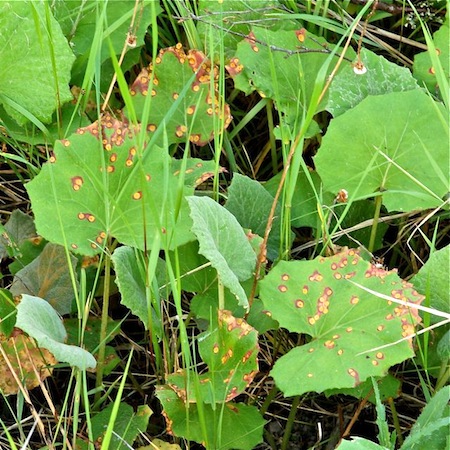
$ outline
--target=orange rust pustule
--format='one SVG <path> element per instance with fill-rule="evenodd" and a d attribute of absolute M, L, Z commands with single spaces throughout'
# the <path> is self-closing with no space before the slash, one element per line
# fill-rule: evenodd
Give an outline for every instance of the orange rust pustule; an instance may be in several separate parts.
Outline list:
<path fill-rule="evenodd" d="M 127 137 L 130 138 L 134 136 L 137 130 L 130 128 L 129 122 L 125 117 L 119 119 L 114 117 L 109 113 L 104 113 L 99 121 L 97 121 L 88 126 L 77 130 L 77 134 L 82 134 L 89 133 L 98 139 L 101 139 L 104 150 L 109 152 L 115 147 L 123 145 Z"/>
<path fill-rule="evenodd" d="M 243 71 L 244 67 L 243 65 L 237 57 L 233 57 L 235 58 L 231 58 L 229 62 L 225 67 L 231 77 L 235 77 L 236 76 Z"/>
<path fill-rule="evenodd" d="M 250 44 L 253 51 L 258 52 L 259 50 L 259 49 L 256 44 L 256 37 L 253 31 L 251 31 L 244 40 Z"/>
<path fill-rule="evenodd" d="M 307 32 L 305 28 L 301 28 L 303 29 L 297 30 L 295 32 L 296 36 L 299 42 L 302 43 L 305 41 Z"/>

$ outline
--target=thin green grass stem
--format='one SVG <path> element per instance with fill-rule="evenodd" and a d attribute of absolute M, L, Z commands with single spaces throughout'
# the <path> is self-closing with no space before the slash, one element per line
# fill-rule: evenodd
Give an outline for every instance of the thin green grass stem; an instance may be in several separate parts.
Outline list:
<path fill-rule="evenodd" d="M 402 434 L 399 420 L 397 412 L 395 405 L 395 403 L 392 397 L 388 397 L 388 401 L 391 411 L 393 422 L 397 435 L 397 441 L 399 445 L 399 448 L 403 443 L 403 438 Z"/>
<path fill-rule="evenodd" d="M 133 349 L 131 349 L 128 359 L 127 364 L 123 373 L 122 378 L 116 397 L 106 431 L 102 441 L 101 449 L 105 450 L 109 450 L 110 446 L 113 435 L 114 425 L 118 417 L 119 408 L 122 402 L 121 400 L 127 377 L 129 372 L 132 359 L 133 355 Z"/>
<path fill-rule="evenodd" d="M 300 403 L 301 397 L 299 396 L 295 396 L 292 403 L 291 409 L 289 413 L 288 419 L 286 423 L 282 441 L 281 450 L 286 450 L 288 447 L 291 434 L 295 418 L 297 413 L 297 409 Z"/>
<path fill-rule="evenodd" d="M 372 227 L 371 226 L 371 231 L 368 249 L 369 252 L 372 253 L 375 246 L 376 234 L 379 221 L 382 203 L 382 196 L 380 195 L 375 197 L 375 210 Z"/>
<path fill-rule="evenodd" d="M 9 432 L 8 428 L 2 420 L 0 417 L 0 424 L 6 437 L 11 450 L 18 450 L 16 445 L 15 444 L 11 435 Z"/>
<path fill-rule="evenodd" d="M 87 431 L 89 442 L 94 442 L 94 438 L 93 433 L 91 419 L 91 408 L 89 400 L 89 395 L 87 387 L 88 385 L 87 380 L 86 371 L 78 371 L 77 376 L 76 390 L 76 394 L 75 401 L 79 400 L 82 395 L 85 412 Z M 74 435 L 74 442 L 76 438 Z"/>
<path fill-rule="evenodd" d="M 96 378 L 96 386 L 98 389 L 102 385 L 103 379 L 103 374 L 105 355 L 107 329 L 108 319 L 109 303 L 111 272 L 111 260 L 109 256 L 105 256 L 105 267 L 103 291 L 103 298 L 101 322 L 100 339 L 98 354 Z M 100 400 L 101 390 L 97 390 L 95 397 L 95 401 Z"/>
<path fill-rule="evenodd" d="M 269 407 L 272 403 L 279 391 L 277 387 L 273 386 L 267 395 L 263 403 L 260 408 L 260 412 L 263 416 L 267 411 Z"/>

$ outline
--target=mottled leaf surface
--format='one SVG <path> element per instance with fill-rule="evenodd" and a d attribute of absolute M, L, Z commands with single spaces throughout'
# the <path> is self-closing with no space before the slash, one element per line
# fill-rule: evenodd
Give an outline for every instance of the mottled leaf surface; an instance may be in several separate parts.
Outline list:
<path fill-rule="evenodd" d="M 0 344 L 7 357 L 7 362 L 0 353 L 0 390 L 3 395 L 17 394 L 20 390 L 12 371 L 14 371 L 16 377 L 20 379 L 27 389 L 32 389 L 36 387 L 46 378 L 52 374 L 53 369 L 51 366 L 57 363 L 53 355 L 46 349 L 37 347 L 33 339 L 22 334 L 17 334 L 7 339 L 0 338 Z M 36 376 L 36 370 L 39 375 L 39 377 Z"/>
<path fill-rule="evenodd" d="M 198 337 L 198 347 L 202 359 L 208 367 L 208 371 L 198 376 L 194 374 L 187 375 L 184 371 L 167 376 L 167 383 L 183 401 L 193 402 L 200 401 L 210 404 L 228 402 L 244 391 L 251 382 L 258 371 L 257 355 L 259 350 L 258 341 L 258 333 L 243 319 L 232 316 L 230 312 L 225 310 L 218 310 L 218 319 L 213 321 L 208 330 Z"/>
<path fill-rule="evenodd" d="M 356 250 L 348 250 L 331 257 L 320 257 L 310 261 L 282 261 L 260 282 L 260 295 L 265 307 L 282 326 L 292 332 L 304 333 L 312 337 L 309 343 L 293 349 L 279 359 L 271 373 L 276 383 L 286 396 L 299 395 L 309 391 L 321 392 L 331 388 L 354 387 L 371 376 L 383 376 L 391 365 L 401 362 L 413 355 L 411 338 L 397 342 L 414 334 L 415 325 L 421 320 L 413 304 L 422 302 L 423 297 L 415 291 L 412 285 L 400 279 L 395 271 L 386 271 L 362 259 Z M 411 307 L 397 304 L 379 297 L 377 293 L 411 303 Z"/>
<path fill-rule="evenodd" d="M 177 395 L 174 391 L 166 386 L 157 386 L 156 394 L 163 406 L 166 417 L 167 431 L 181 437 L 201 443 L 209 442 L 207 448 L 213 448 L 219 450 L 247 450 L 253 448 L 262 441 L 262 435 L 265 422 L 261 415 L 256 407 L 230 402 L 220 406 L 212 406 L 205 403 L 201 408 L 206 419 L 206 436 L 203 434 L 199 412 L 199 407 L 194 403 L 187 405 Z"/>
<path fill-rule="evenodd" d="M 102 119 L 85 128 L 81 128 L 67 139 L 56 143 L 54 154 L 38 175 L 26 187 L 32 201 L 38 232 L 49 240 L 67 246 L 77 253 L 92 255 L 101 252 L 109 236 L 115 236 L 121 243 L 143 249 L 158 233 L 169 247 L 179 245 L 192 239 L 189 229 L 191 224 L 187 205 L 183 197 L 179 200 L 177 181 L 170 166 L 171 160 L 165 151 L 157 147 L 146 149 L 144 143 L 138 141 L 139 129 L 129 124 L 127 120 L 121 121 L 107 114 Z M 193 189 L 184 188 L 183 194 L 188 195 Z"/>
<path fill-rule="evenodd" d="M 198 145 L 204 145 L 230 124 L 231 118 L 229 107 L 219 95 L 216 84 L 218 80 L 218 69 L 206 57 L 200 50 L 190 49 L 186 55 L 180 43 L 175 46 L 160 50 L 159 54 L 152 62 L 149 67 L 142 70 L 130 88 L 130 93 L 133 98 L 133 106 L 139 121 L 145 121 L 148 130 L 151 134 L 158 133 L 157 143 L 165 135 L 168 143 L 183 142 L 189 141 Z M 149 116 L 144 118 L 145 103 L 150 102 Z"/>

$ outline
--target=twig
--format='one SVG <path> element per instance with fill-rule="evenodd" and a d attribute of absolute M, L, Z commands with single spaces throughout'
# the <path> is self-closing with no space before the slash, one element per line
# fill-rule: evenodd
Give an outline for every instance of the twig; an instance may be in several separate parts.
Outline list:
<path fill-rule="evenodd" d="M 270 49 L 271 51 L 285 53 L 287 57 L 292 56 L 297 54 L 312 53 L 318 53 L 329 54 L 333 52 L 325 48 L 321 43 L 322 49 L 312 49 L 301 46 L 297 50 L 292 50 L 284 48 L 269 44 L 253 36 L 251 38 L 252 43 L 259 44 Z M 185 21 L 190 19 L 198 21 L 206 24 L 211 26 L 216 29 L 223 31 L 234 36 L 240 37 L 243 39 L 250 38 L 247 34 L 239 32 L 233 31 L 227 28 L 211 22 L 207 20 L 203 19 L 203 16 L 196 15 L 190 11 L 187 17 L 183 17 L 174 15 L 173 18 L 181 21 Z M 345 60 L 352 62 L 352 60 L 348 58 L 344 57 Z M 335 56 L 340 56 L 337 52 Z"/>

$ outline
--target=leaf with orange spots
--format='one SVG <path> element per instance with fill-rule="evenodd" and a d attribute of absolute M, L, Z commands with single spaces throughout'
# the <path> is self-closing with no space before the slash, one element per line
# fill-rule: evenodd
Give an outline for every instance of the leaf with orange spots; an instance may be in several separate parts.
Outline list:
<path fill-rule="evenodd" d="M 260 282 L 260 295 L 265 307 L 280 324 L 292 332 L 303 333 L 312 337 L 307 344 L 294 348 L 277 361 L 271 373 L 276 383 L 286 396 L 299 395 L 309 391 L 321 392 L 327 389 L 353 387 L 372 376 L 383 376 L 392 365 L 402 362 L 414 354 L 411 341 L 416 325 L 420 320 L 416 306 L 424 297 L 417 293 L 411 284 L 400 279 L 395 270 L 387 271 L 362 259 L 357 251 L 350 249 L 330 257 L 320 257 L 310 261 L 282 261 Z M 410 306 L 380 297 L 407 302 Z"/>
<path fill-rule="evenodd" d="M 236 49 L 238 43 L 242 40 L 241 36 L 246 35 L 251 31 L 251 24 L 256 23 L 268 27 L 280 26 L 280 22 L 279 18 L 275 13 L 272 17 L 270 13 L 275 11 L 279 5 L 278 0 L 253 0 L 249 1 L 235 0 L 217 1 L 205 0 L 199 0 L 198 5 L 198 15 L 202 17 L 202 20 L 197 22 L 196 27 L 202 42 L 207 42 L 213 48 L 224 48 L 225 56 L 232 56 Z M 216 57 L 219 58 L 219 52 Z"/>
<path fill-rule="evenodd" d="M 208 371 L 199 375 L 192 373 L 188 375 L 182 371 L 170 375 L 166 378 L 168 386 L 172 388 L 182 400 L 190 402 L 201 401 L 205 403 L 218 403 L 228 402 L 243 392 L 252 381 L 258 370 L 257 356 L 259 349 L 257 338 L 259 334 L 243 319 L 233 317 L 229 311 L 218 310 L 218 319 L 213 321 L 209 329 L 198 337 L 198 348 L 203 361 L 208 367 Z"/>
<path fill-rule="evenodd" d="M 52 374 L 53 369 L 52 365 L 56 364 L 56 360 L 52 354 L 47 350 L 36 346 L 34 340 L 22 334 L 16 334 L 6 339 L 0 339 L 0 345 L 6 357 L 0 354 L 0 392 L 4 395 L 18 394 L 19 390 L 18 379 L 28 389 L 32 389 L 36 387 L 46 378 Z"/>
<path fill-rule="evenodd" d="M 265 422 L 257 408 L 253 406 L 231 402 L 218 406 L 206 404 L 202 405 L 201 410 L 198 405 L 193 403 L 187 404 L 170 388 L 165 385 L 156 387 L 156 395 L 163 405 L 167 428 L 167 433 L 201 443 L 208 449 L 223 450 L 246 450 L 255 448 L 261 441 Z M 201 427 L 204 423 L 205 428 Z"/>
<path fill-rule="evenodd" d="M 439 87 L 438 83 L 437 72 L 441 68 L 437 66 L 441 66 L 444 76 L 447 80 L 447 84 L 446 88 L 448 89 L 448 80 L 450 76 L 450 50 L 449 46 L 450 36 L 450 17 L 447 12 L 447 17 L 444 23 L 439 30 L 434 33 L 433 38 L 434 49 L 430 48 L 426 51 L 418 54 L 414 56 L 413 72 L 414 76 L 422 83 L 426 84 L 431 93 L 438 93 L 442 87 Z M 432 58 L 431 51 L 435 53 L 435 60 L 438 64 L 435 68 Z M 448 92 L 440 96 L 448 97 Z"/>
<path fill-rule="evenodd" d="M 132 448 L 132 445 L 140 433 L 147 429 L 149 420 L 153 412 L 148 405 L 139 405 L 136 411 L 128 404 L 120 401 L 117 411 L 115 411 L 116 404 L 111 403 L 99 412 L 91 417 L 91 430 L 93 438 L 95 442 L 93 446 L 87 446 L 85 441 L 78 439 L 76 449 L 82 450 L 90 448 L 102 448 L 102 446 L 108 425 L 114 420 L 114 430 L 112 434 L 109 448 L 116 450 L 126 450 Z"/>
<path fill-rule="evenodd" d="M 178 181 L 171 168 L 171 160 L 165 151 L 157 147 L 147 148 L 137 126 L 130 125 L 125 118 L 122 122 L 106 113 L 100 121 L 81 129 L 67 139 L 56 143 L 54 153 L 38 175 L 26 187 L 32 203 L 37 231 L 49 241 L 63 245 L 80 254 L 91 255 L 101 252 L 109 237 L 114 237 L 122 243 L 142 249 L 158 236 L 168 247 L 173 248 L 194 238 L 189 230 L 191 224 L 185 196 L 193 193 L 193 188 L 178 188 Z"/>
<path fill-rule="evenodd" d="M 204 160 L 197 158 L 190 158 L 188 157 L 185 164 L 184 160 L 174 159 L 172 162 L 173 175 L 179 179 L 182 178 L 184 185 L 191 187 L 197 187 L 208 180 L 212 180 L 214 176 L 224 172 L 226 172 L 225 168 L 218 166 L 214 160 Z"/>
<path fill-rule="evenodd" d="M 329 57 L 327 49 L 331 51 L 331 47 L 323 38 L 315 36 L 302 28 L 295 30 L 270 30 L 259 27 L 253 27 L 247 37 L 239 43 L 235 57 L 230 63 L 233 67 L 232 75 L 236 88 L 248 94 L 256 89 L 262 96 L 275 100 L 277 109 L 281 112 L 293 135 L 298 131 L 303 110 L 307 109 L 312 98 L 318 74 L 323 71 Z M 330 73 L 333 66 L 329 66 L 328 73 Z"/>
<path fill-rule="evenodd" d="M 142 70 L 130 88 L 133 104 L 138 120 L 147 124 L 147 129 L 151 134 L 155 134 L 156 142 L 162 142 L 163 137 L 166 133 L 168 144 L 189 141 L 198 145 L 204 145 L 213 139 L 214 135 L 222 132 L 231 122 L 230 108 L 219 95 L 217 86 L 219 74 L 218 70 L 206 57 L 200 50 L 191 50 L 186 54 L 179 43 L 175 46 L 162 49 L 148 68 Z M 147 101 L 150 105 L 148 118 L 143 117 Z"/>

